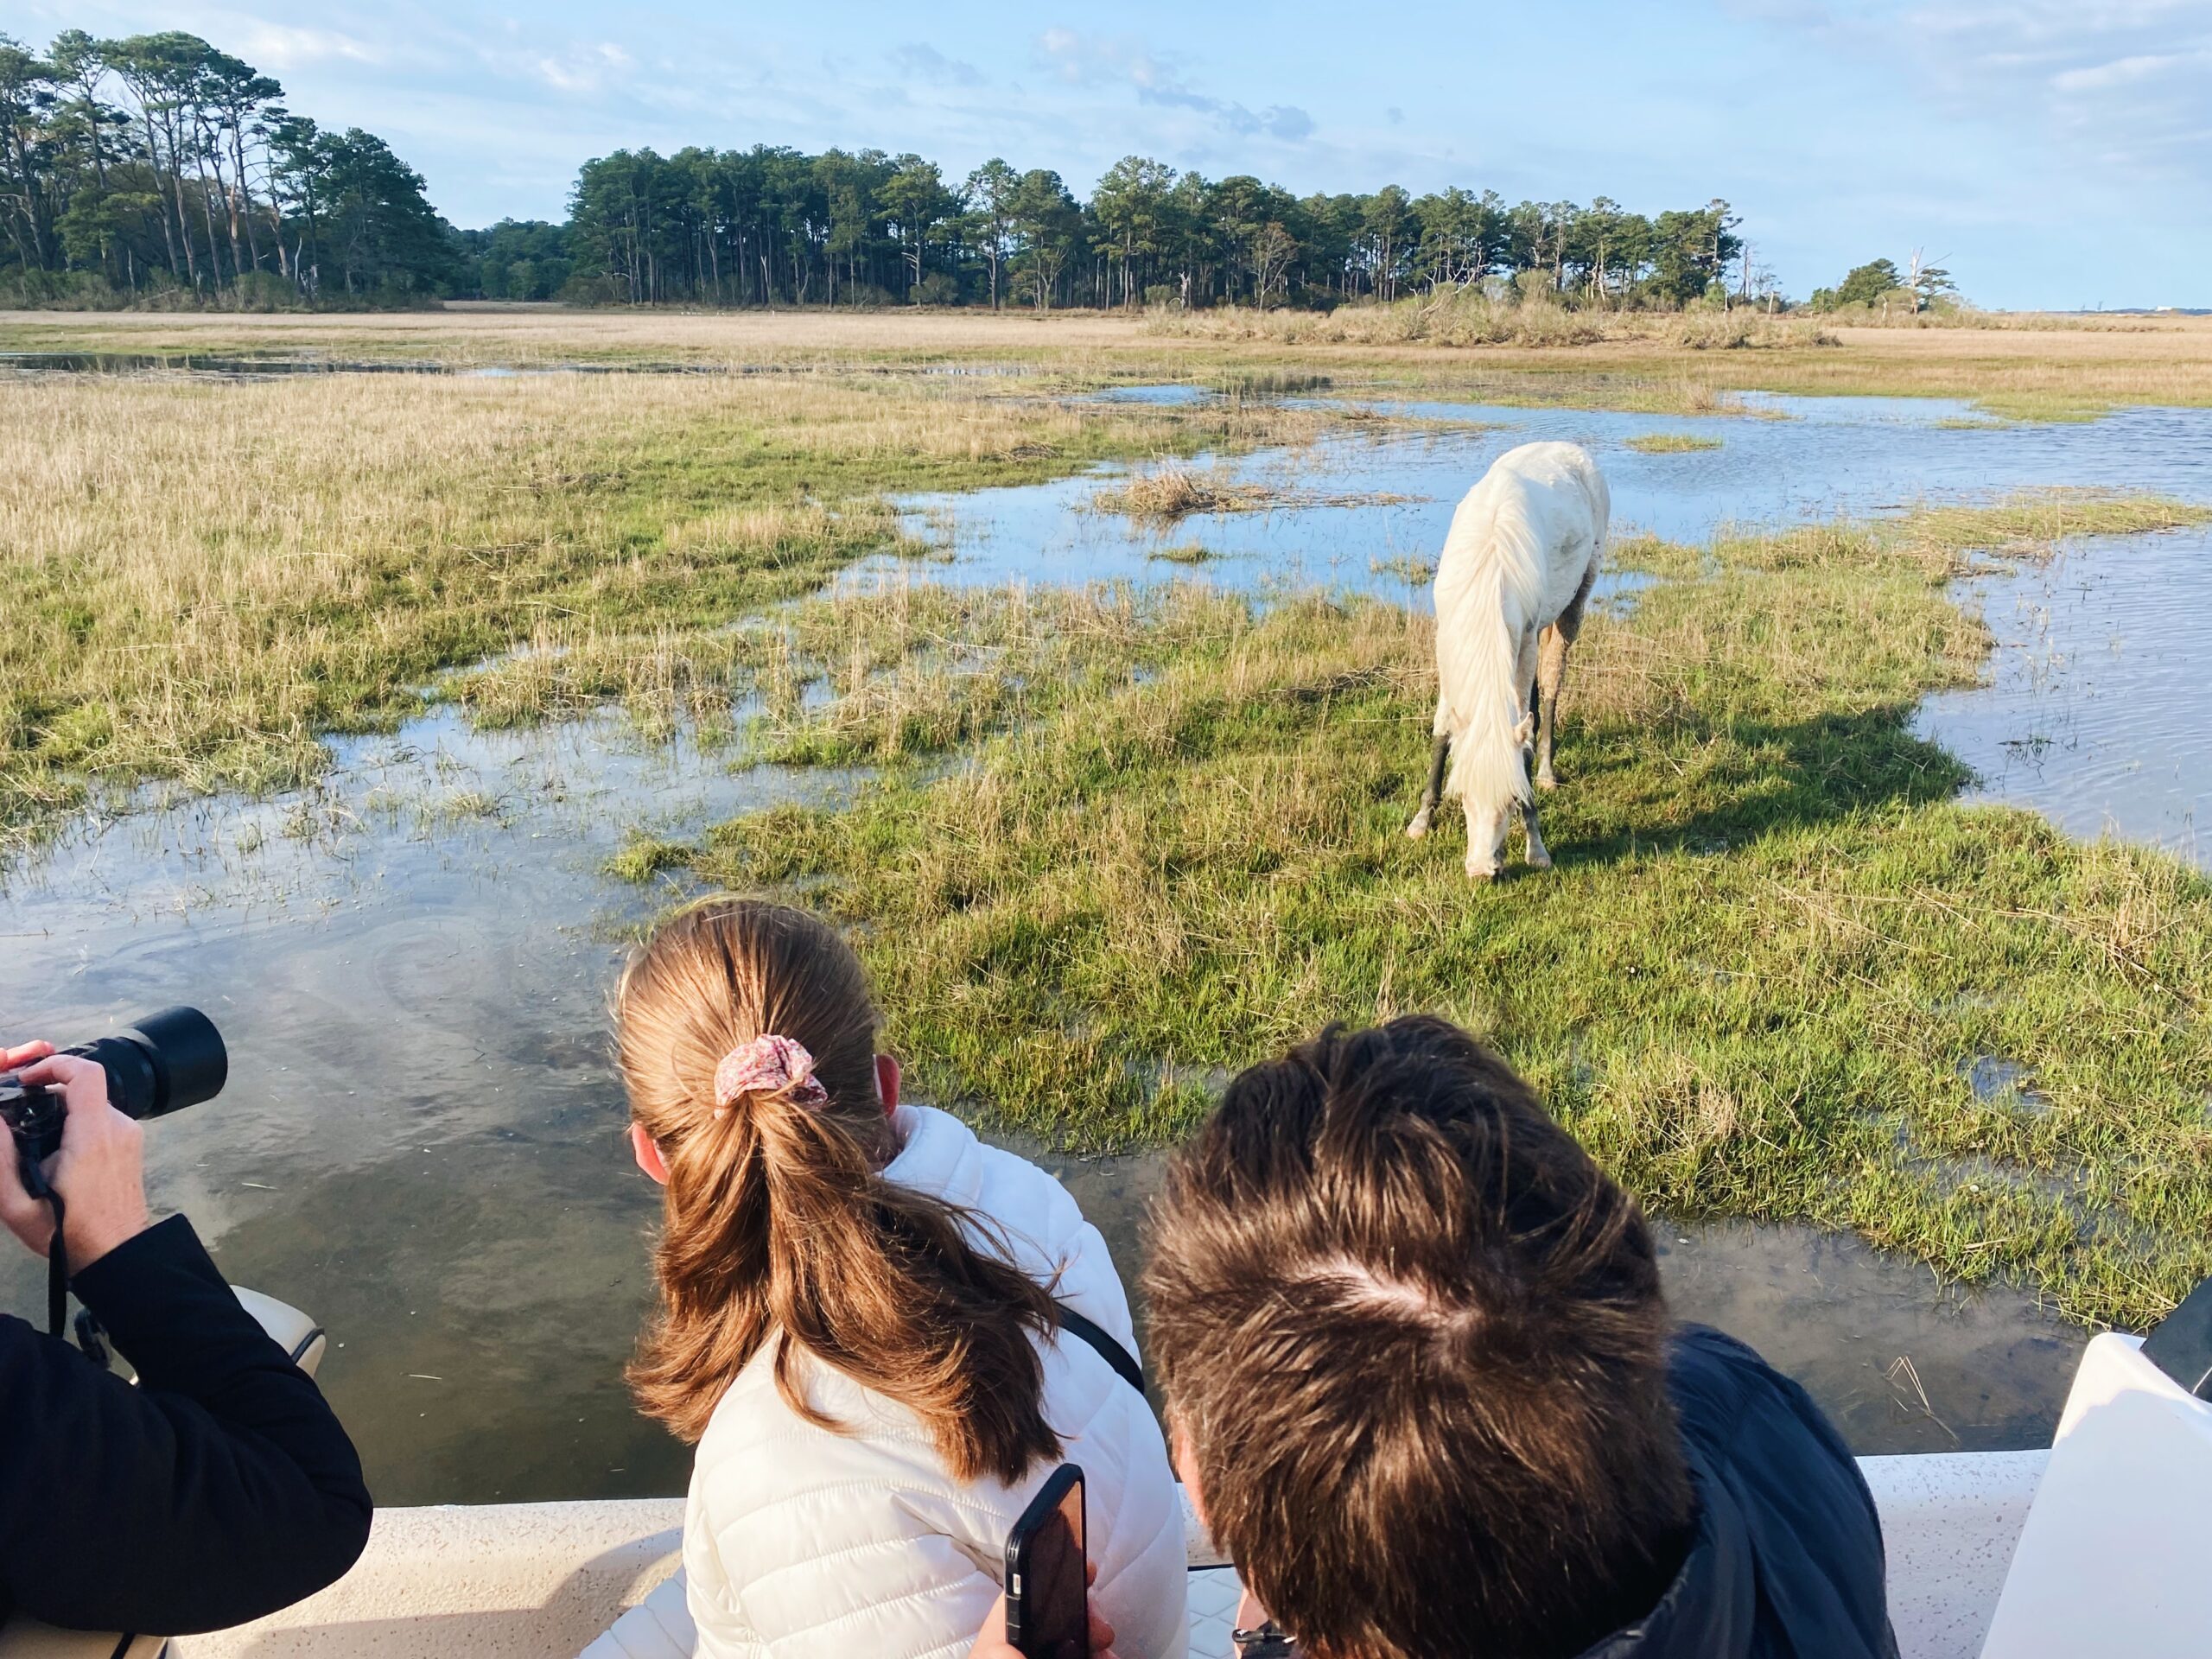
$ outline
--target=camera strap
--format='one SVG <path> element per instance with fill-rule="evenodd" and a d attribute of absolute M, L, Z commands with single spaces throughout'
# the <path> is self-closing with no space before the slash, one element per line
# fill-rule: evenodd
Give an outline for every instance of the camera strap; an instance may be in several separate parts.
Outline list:
<path fill-rule="evenodd" d="M 66 1327 L 66 1301 L 69 1277 L 63 1227 L 66 1212 L 66 1202 L 47 1179 L 38 1161 L 18 1154 L 19 1172 L 29 1195 L 48 1204 L 54 1221 L 48 1251 L 48 1334 L 60 1338 Z"/>

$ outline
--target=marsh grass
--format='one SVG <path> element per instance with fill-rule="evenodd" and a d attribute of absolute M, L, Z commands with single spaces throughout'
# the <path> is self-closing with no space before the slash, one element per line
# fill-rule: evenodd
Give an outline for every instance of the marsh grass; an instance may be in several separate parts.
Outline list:
<path fill-rule="evenodd" d="M 1657 433 L 1643 435 L 1627 440 L 1625 447 L 1637 452 L 1649 454 L 1675 454 L 1718 450 L 1724 447 L 1724 441 L 1718 438 L 1683 433 Z"/>
<path fill-rule="evenodd" d="M 1258 511 L 1274 503 L 1278 493 L 1261 485 L 1236 482 L 1218 468 L 1205 473 L 1185 467 L 1168 466 L 1130 476 L 1126 481 L 1096 492 L 1090 503 L 1095 511 L 1169 521 L 1198 513 Z"/>
<path fill-rule="evenodd" d="M 1507 405 L 1602 407 L 1659 413 L 1699 413 L 1702 400 L 1749 390 L 1797 394 L 1962 397 L 2005 419 L 2085 420 L 2120 404 L 2212 405 L 2212 321 L 2180 317 L 2097 317 L 1958 314 L 1933 327 L 1883 327 L 1781 319 L 1777 349 L 1717 349 L 1739 325 L 1765 327 L 1761 319 L 1614 316 L 1599 340 L 1452 345 L 1425 338 L 1289 338 L 1317 324 L 1280 314 L 1198 314 L 1165 334 L 1145 320 L 1092 313 L 1030 315 L 948 312 L 688 313 L 677 311 L 480 310 L 455 308 L 372 316 L 185 314 L 0 314 L 0 350 L 158 350 L 474 364 L 673 364 L 797 378 L 982 370 L 1000 389 L 1041 392 L 1164 380 L 1268 385 L 1328 376 L 1337 394 L 1398 391 Z"/>
<path fill-rule="evenodd" d="M 1414 588 L 1426 586 L 1433 582 L 1436 573 L 1436 564 L 1433 559 L 1418 556 L 1401 555 L 1370 561 L 1370 569 L 1372 574 L 1394 575 Z"/>
<path fill-rule="evenodd" d="M 319 375 L 240 385 L 139 378 L 0 379 L 0 542 L 14 623 L 0 640 L 0 827 L 19 828 L 79 798 L 91 783 L 163 777 L 198 788 L 296 785 L 324 765 L 321 734 L 388 727 L 421 706 L 423 688 L 455 665 L 496 660 L 499 671 L 455 681 L 452 690 L 494 724 L 616 695 L 649 714 L 702 696 L 716 653 L 705 633 L 807 591 L 866 554 L 925 552 L 901 535 L 887 493 L 1039 480 L 1111 459 L 1303 442 L 1331 423 L 1327 413 L 1244 401 L 1184 409 L 1076 407 L 950 377 L 554 377 L 524 380 Z"/>
<path fill-rule="evenodd" d="M 663 871 L 683 868 L 696 854 L 691 847 L 634 830 L 626 835 L 621 845 L 605 864 L 606 872 L 623 880 L 640 884 L 650 881 Z"/>
<path fill-rule="evenodd" d="M 1007 631 L 1018 592 L 963 600 L 1001 677 L 1057 689 L 960 748 L 898 762 L 842 809 L 779 808 L 723 824 L 695 853 L 696 875 L 724 885 L 799 890 L 854 927 L 922 1088 L 1023 1130 L 1087 1148 L 1170 1141 L 1197 1121 L 1221 1074 L 1330 1021 L 1437 1008 L 1483 1031 L 1537 1082 L 1562 1119 L 1655 1208 L 1848 1228 L 1965 1282 L 2017 1274 L 2082 1320 L 2148 1321 L 2212 1267 L 2212 884 L 2163 853 L 2068 840 L 2032 813 L 1959 804 L 1960 764 L 1909 731 L 1917 698 L 1981 673 L 1988 637 L 1947 594 L 1951 578 L 1991 560 L 2043 557 L 2056 537 L 2146 531 L 2206 516 L 2167 502 L 2059 495 L 1922 512 L 1894 523 L 1727 533 L 1703 549 L 1632 543 L 1630 560 L 1668 574 L 1627 610 L 1593 613 L 1569 673 L 1560 791 L 1542 804 L 1558 869 L 1478 887 L 1462 876 L 1457 825 L 1421 844 L 1401 835 L 1420 778 L 1431 693 L 1429 623 L 1407 609 L 1308 594 L 1262 607 L 1195 588 L 1091 601 L 1107 619 L 1070 647 L 1058 627 Z M 1974 1093 L 1972 1064 L 2000 1056 L 2034 1077 L 2038 1108 Z M 961 662 L 905 653 L 918 672 L 958 678 Z"/>
<path fill-rule="evenodd" d="M 1196 310 L 1161 307 L 1147 313 L 1146 327 L 1154 334 L 1212 340 L 1263 340 L 1284 344 L 1428 345 L 1455 347 L 1512 346 L 1551 349 L 1625 341 L 1665 344 L 1694 351 L 1750 348 L 1799 349 L 1837 344 L 1834 337 L 1810 318 L 1767 316 L 1752 311 L 1662 313 L 1571 308 L 1554 302 L 1498 301 L 1462 286 L 1382 304 L 1348 305 L 1328 312 L 1230 307 Z"/>
<path fill-rule="evenodd" d="M 982 588 L 938 583 L 903 570 L 851 575 L 828 591 L 731 627 L 665 633 L 649 652 L 627 635 L 556 653 L 528 652 L 460 677 L 448 690 L 480 722 L 525 724 L 621 700 L 649 739 L 678 728 L 742 746 L 742 760 L 789 765 L 872 766 L 925 760 L 1049 715 L 1109 680 L 1153 671 L 1243 610 L 1203 588 L 1014 586 Z"/>
<path fill-rule="evenodd" d="M 843 582 L 834 594 L 792 609 L 787 626 L 761 633 L 760 711 L 751 729 L 754 755 L 779 763 L 853 766 L 930 761 L 990 734 L 1029 726 L 1162 667 L 1242 622 L 1244 607 L 1203 585 L 958 588 L 895 577 Z"/>
<path fill-rule="evenodd" d="M 1389 492 L 1332 492 L 1236 476 L 1221 466 L 1203 471 L 1188 467 L 1164 466 L 1096 492 L 1089 503 L 1091 511 L 1122 514 L 1168 525 L 1193 514 L 1264 512 L 1276 509 L 1360 506 L 1400 504 L 1417 498 Z"/>

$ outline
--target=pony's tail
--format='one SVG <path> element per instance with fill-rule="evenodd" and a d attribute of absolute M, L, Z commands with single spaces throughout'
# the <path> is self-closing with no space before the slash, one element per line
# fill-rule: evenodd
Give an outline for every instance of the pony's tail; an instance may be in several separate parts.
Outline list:
<path fill-rule="evenodd" d="M 1530 730 L 1522 689 L 1516 683 L 1519 639 L 1501 561 L 1491 556 L 1473 575 L 1448 620 L 1440 618 L 1440 628 L 1451 628 L 1453 636 L 1445 695 L 1460 721 L 1453 742 L 1446 793 L 1464 801 L 1502 805 L 1533 799 L 1525 757 Z"/>

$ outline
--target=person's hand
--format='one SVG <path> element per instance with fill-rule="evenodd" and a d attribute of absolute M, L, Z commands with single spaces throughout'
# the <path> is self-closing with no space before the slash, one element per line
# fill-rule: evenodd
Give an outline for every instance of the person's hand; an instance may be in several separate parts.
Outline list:
<path fill-rule="evenodd" d="M 1025 1659 L 1021 1653 L 1006 1640 L 1006 1603 L 1003 1594 L 995 1601 L 969 1659 Z M 1090 1659 L 1115 1659 L 1111 1650 L 1115 1632 L 1093 1604 L 1088 1606 Z M 1086 1585 L 1096 1584 L 1096 1562 L 1086 1563 Z"/>
<path fill-rule="evenodd" d="M 1006 1605 L 1002 1595 L 995 1604 L 970 1654 L 969 1659 L 1025 1659 L 1021 1653 L 1006 1640 Z M 1111 1648 L 1115 1632 L 1094 1607 L 1089 1612 L 1090 1659 L 1115 1659 Z"/>
<path fill-rule="evenodd" d="M 54 1054 L 51 1046 L 41 1042 L 0 1053 L 0 1067 L 21 1071 L 23 1083 L 60 1089 L 66 1110 L 60 1147 L 42 1166 L 48 1182 L 65 1200 L 65 1245 L 73 1275 L 150 1224 L 143 1179 L 143 1133 L 140 1125 L 110 1105 L 105 1071 L 97 1063 L 80 1057 Z M 53 1230 L 51 1208 L 24 1188 L 13 1146 L 0 1147 L 0 1222 L 41 1258 L 48 1253 Z"/>

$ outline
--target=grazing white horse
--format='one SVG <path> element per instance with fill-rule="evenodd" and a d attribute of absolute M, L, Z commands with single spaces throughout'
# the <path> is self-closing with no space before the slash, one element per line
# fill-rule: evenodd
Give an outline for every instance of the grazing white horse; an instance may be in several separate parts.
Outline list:
<path fill-rule="evenodd" d="M 1539 787 L 1555 787 L 1552 760 L 1555 715 L 1567 649 L 1576 636 L 1609 529 L 1610 494 L 1604 477 L 1588 453 L 1573 443 L 1546 442 L 1520 446 L 1500 457 L 1459 505 L 1440 562 L 1433 587 L 1440 690 L 1430 775 L 1408 835 L 1417 839 L 1428 832 L 1441 791 L 1461 798 L 1470 836 L 1465 868 L 1471 877 L 1485 880 L 1498 873 L 1511 814 L 1517 806 L 1526 825 L 1528 863 L 1548 868 L 1526 765 L 1526 747 L 1536 736 Z"/>

